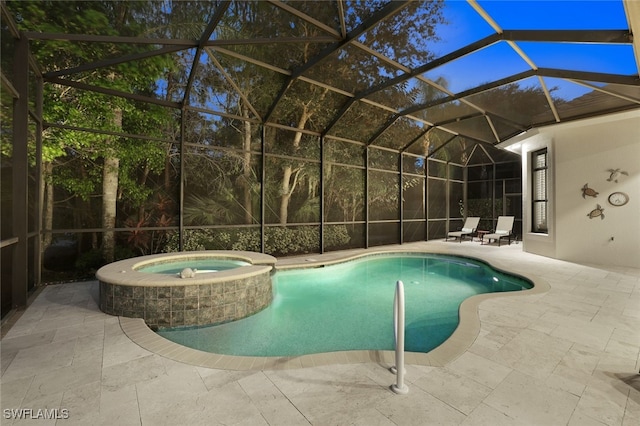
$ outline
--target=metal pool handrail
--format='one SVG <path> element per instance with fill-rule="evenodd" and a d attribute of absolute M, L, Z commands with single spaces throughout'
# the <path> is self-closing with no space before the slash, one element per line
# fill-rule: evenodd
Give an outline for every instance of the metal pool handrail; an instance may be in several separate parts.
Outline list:
<path fill-rule="evenodd" d="M 396 284 L 396 288 L 394 300 L 394 319 L 395 357 L 396 366 L 391 368 L 391 371 L 395 373 L 397 378 L 396 384 L 391 385 L 391 390 L 398 394 L 404 394 L 408 393 L 408 388 L 404 383 L 404 376 L 405 372 L 404 363 L 404 349 L 405 327 L 405 309 L 404 286 L 402 281 L 398 280 Z"/>

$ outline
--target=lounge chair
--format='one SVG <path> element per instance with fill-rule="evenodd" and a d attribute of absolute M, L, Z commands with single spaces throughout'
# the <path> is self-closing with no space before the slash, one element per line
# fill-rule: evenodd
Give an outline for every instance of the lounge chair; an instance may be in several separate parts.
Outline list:
<path fill-rule="evenodd" d="M 476 231 L 481 217 L 467 217 L 464 224 L 462 230 L 458 231 L 449 232 L 444 240 L 446 241 L 450 238 L 458 238 L 461 243 L 464 237 L 468 235 L 471 236 L 471 240 L 473 241 L 473 235 Z"/>
<path fill-rule="evenodd" d="M 482 240 L 483 244 L 489 244 L 491 240 L 495 240 L 498 242 L 498 246 L 500 246 L 501 239 L 507 238 L 510 245 L 513 233 L 514 216 L 499 216 L 495 231 L 493 233 L 485 234 Z"/>

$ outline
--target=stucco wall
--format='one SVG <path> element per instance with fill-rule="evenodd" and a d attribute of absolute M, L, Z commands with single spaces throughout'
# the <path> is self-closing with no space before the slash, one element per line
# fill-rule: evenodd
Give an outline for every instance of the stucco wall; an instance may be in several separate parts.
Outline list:
<path fill-rule="evenodd" d="M 538 129 L 535 134 L 522 139 L 524 208 L 526 229 L 530 212 L 529 153 L 543 146 L 548 146 L 551 169 L 549 194 L 550 202 L 550 214 L 549 235 L 539 235 L 523 232 L 524 251 L 582 263 L 640 267 L 640 110 Z M 630 196 L 629 203 L 621 207 L 613 207 L 606 198 L 614 191 L 624 192 Z M 608 169 L 618 169 L 628 172 L 629 176 L 621 175 L 617 182 L 607 181 L 610 176 Z M 586 183 L 600 194 L 595 197 L 582 197 L 582 188 Z M 604 218 L 597 217 L 592 219 L 587 216 L 599 204 L 604 210 Z"/>

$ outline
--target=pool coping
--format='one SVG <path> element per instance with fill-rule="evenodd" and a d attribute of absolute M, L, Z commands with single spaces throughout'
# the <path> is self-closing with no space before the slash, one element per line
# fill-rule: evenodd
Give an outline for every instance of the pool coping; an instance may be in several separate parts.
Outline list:
<path fill-rule="evenodd" d="M 96 273 L 96 278 L 100 281 L 122 286 L 143 286 L 147 285 L 159 287 L 180 286 L 187 286 L 228 281 L 230 278 L 237 279 L 244 279 L 271 271 L 277 261 L 275 257 L 259 253 L 244 251 L 220 250 L 206 251 L 165 253 L 125 259 L 108 264 L 100 268 Z M 168 274 L 148 273 L 137 270 L 146 265 L 158 263 L 169 258 L 173 260 L 187 260 L 212 257 L 211 256 L 222 259 L 239 260 L 245 261 L 249 264 L 235 268 L 214 273 L 206 272 L 184 280 L 178 276 Z"/>
<path fill-rule="evenodd" d="M 442 344 L 428 353 L 405 352 L 405 363 L 411 365 L 433 366 L 441 367 L 456 359 L 468 349 L 479 335 L 480 327 L 479 306 L 484 300 L 506 297 L 516 297 L 536 295 L 546 293 L 550 288 L 549 283 L 541 277 L 520 271 L 517 266 L 508 266 L 497 260 L 488 260 L 478 256 L 467 256 L 442 250 L 429 250 L 395 247 L 343 252 L 332 252 L 330 258 L 323 260 L 323 255 L 313 255 L 277 260 L 276 269 L 306 268 L 315 268 L 379 254 L 422 254 L 453 255 L 481 261 L 486 263 L 498 270 L 526 278 L 534 284 L 533 288 L 517 292 L 488 293 L 472 296 L 461 303 L 459 310 L 459 325 L 451 336 Z M 267 357 L 235 356 L 211 353 L 183 346 L 158 335 L 147 326 L 143 319 L 136 318 L 118 317 L 123 331 L 134 343 L 151 352 L 170 359 L 191 365 L 210 368 L 229 370 L 271 370 L 301 368 L 338 364 L 348 364 L 373 362 L 394 365 L 395 351 L 373 350 L 342 351 L 287 357 Z"/>

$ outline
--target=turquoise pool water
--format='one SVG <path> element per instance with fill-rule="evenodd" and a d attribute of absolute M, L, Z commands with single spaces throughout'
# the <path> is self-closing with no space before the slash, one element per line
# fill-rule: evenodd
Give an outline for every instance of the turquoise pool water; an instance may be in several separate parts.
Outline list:
<path fill-rule="evenodd" d="M 220 354 L 256 356 L 293 356 L 314 353 L 349 350 L 393 350 L 393 303 L 396 281 L 402 279 L 405 289 L 406 323 L 405 347 L 407 351 L 428 352 L 443 343 L 453 332 L 458 324 L 458 312 L 460 303 L 467 298 L 480 293 L 526 290 L 533 286 L 528 280 L 500 272 L 481 262 L 460 257 L 437 255 L 377 255 L 321 268 L 278 271 L 274 276 L 274 299 L 269 307 L 250 317 L 234 322 L 209 327 L 166 329 L 158 332 L 161 336 L 188 347 Z"/>
<path fill-rule="evenodd" d="M 168 274 L 178 274 L 185 268 L 197 269 L 196 273 L 215 272 L 237 268 L 241 266 L 251 265 L 248 263 L 240 260 L 207 258 L 209 259 L 200 259 L 188 260 L 172 261 L 153 264 L 136 269 L 141 272 Z"/>

